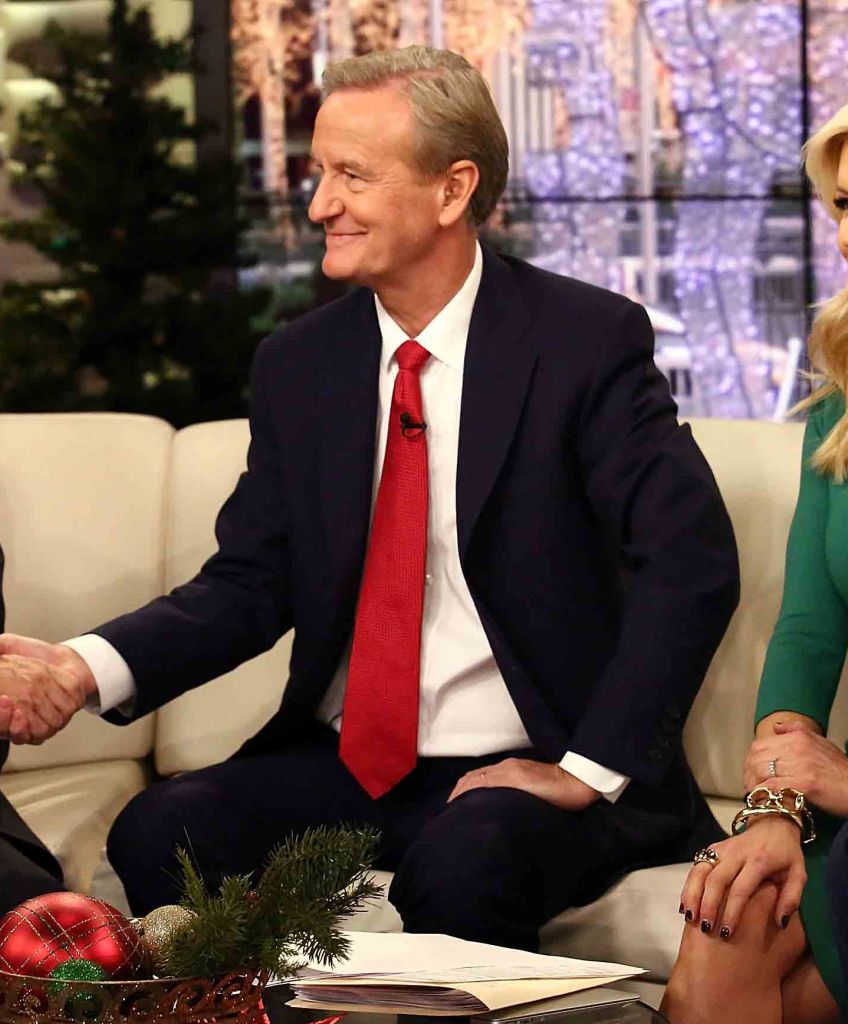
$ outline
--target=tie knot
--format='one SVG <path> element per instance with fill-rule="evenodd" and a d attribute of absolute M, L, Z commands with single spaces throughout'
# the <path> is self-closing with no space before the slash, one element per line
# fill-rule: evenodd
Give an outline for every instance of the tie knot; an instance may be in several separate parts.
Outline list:
<path fill-rule="evenodd" d="M 431 354 L 415 340 L 407 340 L 397 349 L 396 356 L 398 365 L 401 370 L 408 370 L 417 373 L 423 366 Z"/>

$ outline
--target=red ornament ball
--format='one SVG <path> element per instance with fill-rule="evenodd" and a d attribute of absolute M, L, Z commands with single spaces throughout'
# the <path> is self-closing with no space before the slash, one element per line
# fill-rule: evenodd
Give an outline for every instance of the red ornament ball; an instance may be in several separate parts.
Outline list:
<path fill-rule="evenodd" d="M 61 892 L 30 898 L 0 919 L 0 970 L 18 974 L 47 977 L 58 967 L 70 959 L 86 959 L 102 967 L 109 978 L 118 980 L 130 977 L 140 968 L 143 952 L 140 936 L 128 919 L 110 904 L 91 896 Z"/>

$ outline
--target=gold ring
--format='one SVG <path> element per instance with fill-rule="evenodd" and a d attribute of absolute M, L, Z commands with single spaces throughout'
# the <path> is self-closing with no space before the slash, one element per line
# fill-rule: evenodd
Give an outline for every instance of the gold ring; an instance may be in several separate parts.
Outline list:
<path fill-rule="evenodd" d="M 711 866 L 715 866 L 719 860 L 718 854 L 710 847 L 699 849 L 695 854 L 693 860 L 693 864 L 706 863 Z"/>
<path fill-rule="evenodd" d="M 777 777 L 777 768 L 776 770 L 777 759 L 773 758 L 768 760 L 768 773 L 771 778 Z"/>

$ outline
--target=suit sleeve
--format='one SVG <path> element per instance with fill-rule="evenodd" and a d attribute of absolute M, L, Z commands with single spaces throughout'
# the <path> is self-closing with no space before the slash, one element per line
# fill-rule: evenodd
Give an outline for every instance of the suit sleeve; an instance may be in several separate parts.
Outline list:
<path fill-rule="evenodd" d="M 246 469 L 218 515 L 215 529 L 218 549 L 192 580 L 146 606 L 104 624 L 92 631 L 111 643 L 128 663 L 137 687 L 132 719 L 139 718 L 184 692 L 218 676 L 270 648 L 292 625 L 282 463 L 274 434 L 266 368 L 268 343 L 264 342 L 257 353 L 251 375 L 250 442 Z M 111 712 L 109 720 L 123 724 L 131 719 Z"/>
<path fill-rule="evenodd" d="M 578 450 L 588 499 L 621 559 L 626 591 L 617 645 L 575 730 L 569 750 L 649 785 L 659 784 L 679 750 L 683 725 L 712 657 L 727 627 L 739 595 L 738 559 L 732 527 L 714 478 L 688 427 L 679 425 L 668 385 L 653 362 L 653 333 L 644 308 L 627 301 L 619 311 L 598 358 L 584 404 L 578 432 Z"/>

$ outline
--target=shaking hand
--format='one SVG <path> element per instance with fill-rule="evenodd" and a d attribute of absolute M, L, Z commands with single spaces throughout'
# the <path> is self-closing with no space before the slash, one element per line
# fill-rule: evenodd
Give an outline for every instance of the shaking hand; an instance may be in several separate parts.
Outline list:
<path fill-rule="evenodd" d="M 70 648 L 12 634 L 0 634 L 0 737 L 16 744 L 40 744 L 62 729 L 85 703 L 89 695 L 96 694 L 97 688 L 89 667 L 82 657 Z"/>

